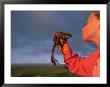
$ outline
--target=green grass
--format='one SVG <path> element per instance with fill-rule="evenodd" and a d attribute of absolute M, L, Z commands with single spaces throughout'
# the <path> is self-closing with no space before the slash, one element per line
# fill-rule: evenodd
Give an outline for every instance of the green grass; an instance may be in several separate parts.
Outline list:
<path fill-rule="evenodd" d="M 65 65 L 60 65 L 54 66 L 46 64 L 48 65 L 44 65 L 32 64 L 13 64 L 11 68 L 11 76 L 14 77 L 74 77 L 78 76 L 74 74 L 69 72 L 64 66 Z"/>

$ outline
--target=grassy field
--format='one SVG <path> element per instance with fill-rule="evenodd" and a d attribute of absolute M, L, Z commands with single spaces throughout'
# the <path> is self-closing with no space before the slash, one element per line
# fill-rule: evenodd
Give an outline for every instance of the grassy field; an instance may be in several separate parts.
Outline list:
<path fill-rule="evenodd" d="M 11 76 L 14 77 L 77 77 L 77 75 L 71 73 L 64 67 L 66 66 L 59 64 L 61 65 L 54 66 L 51 64 L 12 64 L 11 69 Z"/>

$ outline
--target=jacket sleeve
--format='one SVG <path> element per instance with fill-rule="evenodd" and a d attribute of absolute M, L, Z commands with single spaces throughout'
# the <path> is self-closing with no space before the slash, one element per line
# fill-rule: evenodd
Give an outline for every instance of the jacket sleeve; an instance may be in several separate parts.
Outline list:
<path fill-rule="evenodd" d="M 82 57 L 77 54 L 76 54 L 73 52 L 72 51 L 68 44 L 69 43 L 65 43 L 62 48 L 62 52 L 64 57 L 64 62 L 69 71 L 76 74 L 83 76 L 92 76 L 93 74 L 93 70 L 95 62 L 97 58 L 95 53 L 92 54 L 87 57 Z"/>

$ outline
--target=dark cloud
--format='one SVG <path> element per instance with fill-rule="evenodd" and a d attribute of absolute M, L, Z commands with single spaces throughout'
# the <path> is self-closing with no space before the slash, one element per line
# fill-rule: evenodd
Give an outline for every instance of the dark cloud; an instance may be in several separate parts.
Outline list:
<path fill-rule="evenodd" d="M 82 28 L 87 20 L 88 16 L 90 12 L 84 11 L 12 11 L 11 14 L 11 30 L 12 34 L 11 38 L 12 44 L 12 55 L 16 54 L 16 52 L 18 52 L 17 54 L 19 57 L 23 57 L 21 55 L 33 56 L 37 56 L 45 54 L 51 54 L 51 49 L 53 44 L 52 39 L 52 34 L 57 31 L 70 32 L 73 36 L 69 41 L 71 46 L 74 51 L 78 52 L 82 55 L 86 55 L 93 51 L 95 48 L 96 47 L 92 44 L 85 43 L 82 41 L 82 37 L 81 32 Z M 18 57 L 14 56 L 13 60 L 19 60 Z M 59 51 L 57 49 L 55 53 L 58 55 L 60 55 Z M 42 58 L 41 60 L 43 61 Z"/>

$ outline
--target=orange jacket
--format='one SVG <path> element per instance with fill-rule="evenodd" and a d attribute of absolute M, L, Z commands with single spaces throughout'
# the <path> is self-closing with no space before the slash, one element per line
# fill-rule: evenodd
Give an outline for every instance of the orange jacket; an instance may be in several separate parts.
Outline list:
<path fill-rule="evenodd" d="M 95 76 L 100 76 L 100 50 L 98 50 L 94 52 L 87 57 L 82 57 L 77 54 L 76 54 L 73 52 L 72 51 L 68 44 L 66 43 L 65 43 L 62 49 L 62 52 L 64 56 L 64 60 L 65 64 L 70 72 L 75 73 L 82 76 L 90 76 L 88 77 Z"/>

